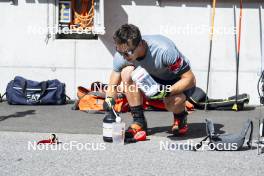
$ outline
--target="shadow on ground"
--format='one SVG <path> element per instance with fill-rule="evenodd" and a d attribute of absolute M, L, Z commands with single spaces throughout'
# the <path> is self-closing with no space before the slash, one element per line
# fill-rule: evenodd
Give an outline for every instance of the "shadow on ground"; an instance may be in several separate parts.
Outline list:
<path fill-rule="evenodd" d="M 254 111 L 256 108 L 256 106 L 245 106 L 243 110 L 241 111 Z"/>
<path fill-rule="evenodd" d="M 168 133 L 168 135 L 167 137 L 172 140 L 182 140 L 199 138 L 203 137 L 207 135 L 206 132 L 206 127 L 205 123 L 191 123 L 187 125 L 189 125 L 189 129 L 188 133 L 184 136 L 176 136 L 171 133 L 171 126 L 166 126 L 149 128 L 148 130 L 148 134 L 151 135 L 153 135 L 157 133 Z M 226 132 L 220 129 L 224 127 L 224 125 L 220 124 L 214 124 L 215 130 L 217 133 L 222 134 Z"/>
<path fill-rule="evenodd" d="M 34 115 L 35 114 L 35 110 L 29 110 L 25 111 L 17 112 L 16 113 L 5 116 L 0 116 L 0 121 L 3 121 L 10 118 L 15 118 L 24 117 L 28 115 Z"/>

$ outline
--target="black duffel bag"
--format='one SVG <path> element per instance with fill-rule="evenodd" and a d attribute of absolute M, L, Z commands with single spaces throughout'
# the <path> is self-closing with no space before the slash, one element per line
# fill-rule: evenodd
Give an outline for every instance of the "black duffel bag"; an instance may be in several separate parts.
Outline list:
<path fill-rule="evenodd" d="M 25 79 L 25 78 L 18 76 L 16 76 L 13 80 L 8 83 L 6 90 L 6 97 L 9 104 L 16 105 L 58 105 L 65 104 L 66 102 L 65 84 L 56 79 L 55 80 L 51 80 L 40 82 Z"/>

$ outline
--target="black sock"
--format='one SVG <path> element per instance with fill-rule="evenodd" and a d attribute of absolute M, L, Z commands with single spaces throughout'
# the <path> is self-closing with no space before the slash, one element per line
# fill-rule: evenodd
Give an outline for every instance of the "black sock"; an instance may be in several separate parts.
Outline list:
<path fill-rule="evenodd" d="M 141 105 L 136 106 L 130 107 L 131 113 L 134 119 L 135 118 L 144 118 L 144 113 L 143 106 Z"/>
<path fill-rule="evenodd" d="M 130 107 L 131 113 L 133 117 L 133 120 L 138 122 L 142 122 L 146 120 L 145 119 L 143 107 L 142 105 L 140 105 L 136 106 Z"/>
<path fill-rule="evenodd" d="M 173 113 L 174 117 L 174 119 L 177 119 L 181 120 L 185 118 L 188 114 L 189 113 L 185 110 L 183 111 L 182 112 L 177 114 Z"/>

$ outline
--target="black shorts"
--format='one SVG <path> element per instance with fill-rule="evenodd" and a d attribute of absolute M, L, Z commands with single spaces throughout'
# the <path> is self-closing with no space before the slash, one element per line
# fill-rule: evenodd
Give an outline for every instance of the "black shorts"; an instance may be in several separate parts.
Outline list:
<path fill-rule="evenodd" d="M 162 85 L 172 85 L 179 81 L 180 79 L 180 78 L 172 80 L 163 80 L 156 77 L 152 75 L 150 76 L 158 83 Z M 191 88 L 187 90 L 186 90 L 183 92 L 184 94 L 187 98 L 187 99 L 192 96 L 193 93 L 195 89 L 195 86 Z"/>

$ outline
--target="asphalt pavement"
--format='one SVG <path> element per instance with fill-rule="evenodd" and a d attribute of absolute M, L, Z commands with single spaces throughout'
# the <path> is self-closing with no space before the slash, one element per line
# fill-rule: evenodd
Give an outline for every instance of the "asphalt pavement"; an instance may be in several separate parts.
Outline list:
<path fill-rule="evenodd" d="M 188 120 L 190 129 L 188 134 L 184 137 L 173 137 L 169 131 L 172 121 L 172 114 L 168 112 L 153 111 L 145 113 L 148 121 L 149 131 L 149 135 L 147 141 L 123 145 L 115 145 L 111 143 L 104 143 L 102 139 L 102 120 L 105 114 L 91 114 L 84 112 L 71 110 L 71 104 L 59 106 L 11 106 L 5 103 L 0 103 L 0 175 L 232 175 L 263 175 L 264 171 L 264 154 L 257 155 L 256 145 L 259 116 L 263 117 L 264 109 L 259 107 L 249 107 L 244 111 L 237 112 L 227 111 L 206 111 L 196 110 L 189 115 Z M 248 119 L 253 120 L 255 126 L 253 135 L 254 137 L 253 149 L 249 150 L 245 147 L 244 150 L 235 152 L 225 152 L 202 150 L 196 152 L 175 148 L 176 144 L 186 144 L 199 142 L 202 138 L 206 136 L 205 123 L 206 118 L 212 119 L 215 124 L 216 131 L 220 133 L 239 133 L 244 123 Z M 61 143 L 54 145 L 43 146 L 35 145 L 37 141 L 48 138 L 51 133 L 56 133 Z M 129 113 L 125 113 L 120 115 L 127 125 L 132 121 Z"/>

